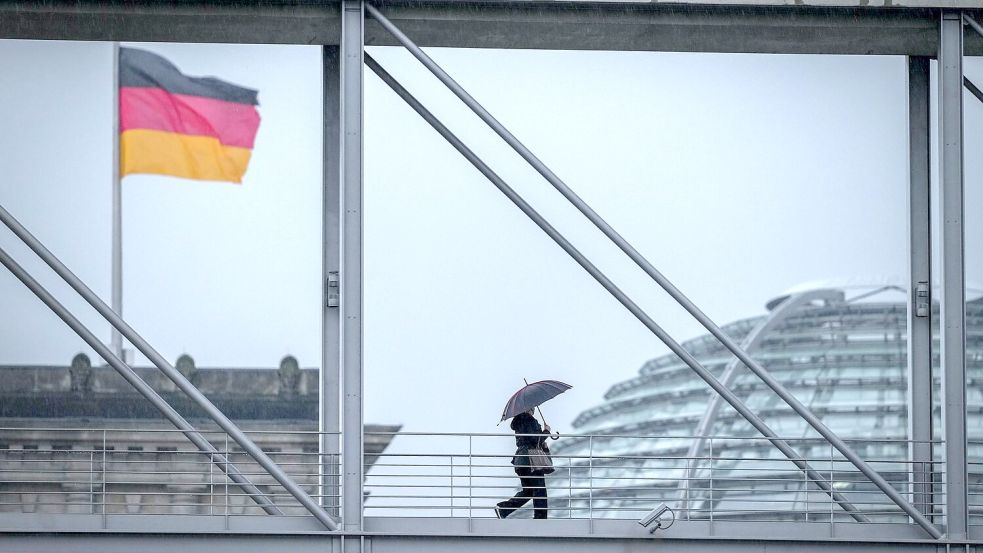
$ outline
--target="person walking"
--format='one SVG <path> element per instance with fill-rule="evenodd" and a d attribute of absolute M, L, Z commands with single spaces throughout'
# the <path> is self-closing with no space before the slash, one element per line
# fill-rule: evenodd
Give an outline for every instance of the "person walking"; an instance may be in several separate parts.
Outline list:
<path fill-rule="evenodd" d="M 495 509 L 498 518 L 503 520 L 532 499 L 535 519 L 548 519 L 548 500 L 545 477 L 546 471 L 552 472 L 552 468 L 539 465 L 534 461 L 535 457 L 530 454 L 530 450 L 541 450 L 547 457 L 550 453 L 546 442 L 551 430 L 548 424 L 542 427 L 534 416 L 534 409 L 530 409 L 513 417 L 510 427 L 515 432 L 516 452 L 512 460 L 515 472 L 520 479 L 521 489 L 513 498 L 498 503 Z"/>

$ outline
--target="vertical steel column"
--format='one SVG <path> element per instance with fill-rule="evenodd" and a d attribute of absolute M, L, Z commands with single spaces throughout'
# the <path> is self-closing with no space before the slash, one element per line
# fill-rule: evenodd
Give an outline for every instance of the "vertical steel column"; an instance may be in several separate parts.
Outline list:
<path fill-rule="evenodd" d="M 357 532 L 362 530 L 363 510 L 363 436 L 362 295 L 362 160 L 363 4 L 362 0 L 344 0 L 342 4 L 341 87 L 341 198 L 342 205 L 340 298 L 341 318 L 341 354 L 343 379 L 343 447 L 342 451 L 343 475 L 343 527 L 345 531 Z"/>
<path fill-rule="evenodd" d="M 111 280 L 111 303 L 113 311 L 118 315 L 122 317 L 122 198 L 120 168 L 119 79 L 119 60 L 120 46 L 119 42 L 113 42 L 111 47 L 112 55 L 112 102 L 112 142 L 113 146 L 112 157 L 112 214 L 111 225 L 112 229 Z M 119 330 L 111 325 L 111 347 L 114 354 L 121 359 L 125 361 L 123 353 L 123 341 Z"/>
<path fill-rule="evenodd" d="M 920 512 L 930 516 L 932 510 L 932 396 L 931 307 L 930 162 L 930 142 L 929 119 L 930 86 L 929 75 L 930 59 L 926 57 L 908 57 L 908 70 L 909 169 L 910 173 L 908 197 L 909 294 L 908 309 L 908 422 L 910 449 L 912 502 Z"/>
<path fill-rule="evenodd" d="M 939 58 L 939 113 L 941 233 L 941 326 L 942 413 L 945 438 L 946 512 L 947 535 L 951 539 L 967 539 L 968 525 L 965 347 L 965 298 L 963 200 L 963 154 L 962 101 L 963 79 L 962 59 L 963 49 L 963 22 L 961 12 L 945 11 L 941 19 Z"/>
<path fill-rule="evenodd" d="M 338 433 L 340 429 L 340 315 L 338 289 L 340 266 L 340 206 L 341 184 L 340 155 L 340 49 L 337 45 L 322 46 L 323 72 L 323 209 L 322 213 L 323 237 L 322 281 L 324 285 L 322 308 L 322 352 L 319 405 L 320 418 L 319 429 L 321 433 L 319 441 L 321 504 L 332 516 L 339 517 L 340 481 L 338 474 L 340 445 Z"/>

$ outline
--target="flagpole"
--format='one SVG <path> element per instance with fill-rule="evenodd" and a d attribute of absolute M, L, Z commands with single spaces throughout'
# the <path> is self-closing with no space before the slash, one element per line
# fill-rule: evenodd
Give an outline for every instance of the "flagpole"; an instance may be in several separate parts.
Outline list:
<path fill-rule="evenodd" d="M 119 42 L 112 42 L 112 79 L 113 83 L 112 92 L 113 103 L 112 112 L 113 153 L 112 166 L 112 244 L 111 307 L 116 314 L 122 317 L 122 230 L 120 160 L 119 84 Z M 119 358 L 124 359 L 122 337 L 118 330 L 111 328 L 111 348 Z"/>

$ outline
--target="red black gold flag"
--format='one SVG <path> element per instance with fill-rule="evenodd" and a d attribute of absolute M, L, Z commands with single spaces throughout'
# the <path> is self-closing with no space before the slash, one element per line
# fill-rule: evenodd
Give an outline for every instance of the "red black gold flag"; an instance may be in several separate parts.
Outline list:
<path fill-rule="evenodd" d="M 235 85 L 210 77 L 190 77 L 183 74 L 168 60 L 151 52 L 130 48 L 119 48 L 120 174 L 145 173 L 160 174 L 192 179 L 226 181 L 240 183 L 247 168 L 260 120 L 257 108 L 257 91 Z"/>

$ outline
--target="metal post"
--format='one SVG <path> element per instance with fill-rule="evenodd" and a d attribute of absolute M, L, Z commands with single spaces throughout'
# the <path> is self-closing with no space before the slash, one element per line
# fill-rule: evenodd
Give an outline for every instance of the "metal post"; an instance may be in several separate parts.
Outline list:
<path fill-rule="evenodd" d="M 932 411 L 931 260 L 930 197 L 930 145 L 929 116 L 930 88 L 929 75 L 930 59 L 926 57 L 908 57 L 908 119 L 909 133 L 908 246 L 909 265 L 908 310 L 907 326 L 908 330 L 908 424 L 910 447 L 912 501 L 921 513 L 931 516 Z"/>
<path fill-rule="evenodd" d="M 95 514 L 94 486 L 94 451 L 90 451 L 90 487 L 89 492 L 90 510 L 90 514 Z"/>
<path fill-rule="evenodd" d="M 886 495 L 930 534 L 935 538 L 942 537 L 938 530 L 899 493 L 776 379 L 737 345 L 732 339 L 593 210 L 471 96 L 390 21 L 371 5 L 366 4 L 366 8 L 372 16 L 440 80 L 531 165 L 600 230 L 695 318 L 730 351 L 735 355 L 788 405 L 823 437 L 830 442 Z"/>
<path fill-rule="evenodd" d="M 588 437 L 589 443 L 588 468 L 588 507 L 589 521 L 591 521 L 591 528 L 593 528 L 593 513 L 592 511 L 593 501 L 593 437 L 592 435 Z"/>
<path fill-rule="evenodd" d="M 226 479 L 224 489 L 224 526 L 227 531 L 230 526 L 230 496 L 229 492 L 228 479 Z M 224 443 L 224 449 L 223 454 L 227 464 L 229 458 L 231 455 L 229 443 L 229 437 L 226 433 Z"/>
<path fill-rule="evenodd" d="M 520 196 L 410 94 L 370 56 L 365 54 L 365 63 L 410 106 L 453 146 L 555 242 L 682 360 L 746 419 L 757 430 L 765 436 L 800 469 L 809 471 L 810 478 L 824 491 L 829 494 L 858 521 L 867 522 L 867 518 L 841 494 L 830 487 L 823 476 L 811 468 L 803 458 L 771 429 L 729 389 L 723 386 L 712 373 L 662 329 L 653 319 L 636 304 Z M 930 525 L 932 531 L 939 532 Z"/>
<path fill-rule="evenodd" d="M 473 435 L 469 434 L 468 437 L 468 506 L 469 532 L 471 531 L 473 499 L 473 483 L 472 479 L 473 471 Z"/>
<path fill-rule="evenodd" d="M 829 448 L 830 472 L 829 482 L 835 487 L 834 466 L 834 456 L 832 444 L 828 444 Z M 830 532 L 831 538 L 833 533 L 834 515 L 833 501 L 830 501 L 829 505 L 830 511 Z"/>
<path fill-rule="evenodd" d="M 931 97 L 929 81 L 929 57 L 908 57 L 908 161 L 909 169 L 908 192 L 908 435 L 911 441 L 908 453 L 911 469 L 912 501 L 920 512 L 932 516 L 932 351 L 932 279 L 930 207 L 929 101 Z"/>
<path fill-rule="evenodd" d="M 963 70 L 962 66 L 963 44 L 963 20 L 961 12 L 947 11 L 942 13 L 939 54 L 939 114 L 941 233 L 941 331 L 942 411 L 945 440 L 946 526 L 949 539 L 967 539 L 968 523 L 965 344 L 965 289 L 963 203 Z"/>
<path fill-rule="evenodd" d="M 568 513 L 568 518 L 573 518 L 572 511 L 573 498 L 572 493 L 572 474 L 574 466 L 572 458 L 567 458 L 568 478 L 568 505 L 567 509 Z"/>
<path fill-rule="evenodd" d="M 117 315 L 122 316 L 122 195 L 121 187 L 120 164 L 119 81 L 119 42 L 112 42 L 112 79 L 113 85 L 112 96 L 113 100 L 112 137 L 113 150 L 112 161 L 112 251 L 111 299 L 112 309 Z M 113 353 L 124 361 L 122 337 L 117 328 L 111 326 L 111 342 Z"/>
<path fill-rule="evenodd" d="M 708 462 L 708 500 L 709 512 L 710 532 L 713 533 L 713 518 L 714 498 L 713 475 L 713 440 L 711 436 L 709 441 Z"/>
<path fill-rule="evenodd" d="M 102 441 L 103 445 L 102 456 L 103 460 L 102 465 L 102 520 L 103 528 L 107 528 L 107 501 L 106 497 L 107 491 L 107 446 L 106 431 L 105 428 L 102 432 Z"/>
<path fill-rule="evenodd" d="M 350 532 L 361 532 L 363 525 L 363 488 L 364 482 L 363 443 L 362 286 L 362 181 L 363 159 L 362 153 L 363 51 L 363 0 L 343 0 L 342 7 L 341 81 L 341 194 L 342 210 L 341 233 L 341 268 L 340 283 L 342 384 L 343 388 L 343 424 L 342 441 L 343 485 L 342 518 L 344 530 Z"/>
<path fill-rule="evenodd" d="M 323 126 L 323 246 L 322 279 L 324 286 L 322 330 L 322 355 L 319 406 L 320 418 L 319 433 L 321 504 L 334 516 L 339 517 L 340 480 L 336 472 L 340 451 L 339 435 L 340 427 L 340 316 L 338 290 L 340 267 L 340 205 L 341 183 L 340 156 L 340 50 L 338 46 L 322 46 L 323 70 Z"/>
<path fill-rule="evenodd" d="M 198 433 L 196 429 L 174 409 L 127 365 L 122 361 L 43 287 L 18 264 L 14 261 L 4 249 L 0 248 L 0 262 L 25 285 L 130 384 L 180 430 L 204 453 L 214 453 L 214 447 Z M 282 514 L 265 495 L 233 466 L 227 474 L 259 505 L 269 514 Z"/>
<path fill-rule="evenodd" d="M 116 328 L 181 390 L 242 447 L 244 451 L 260 465 L 316 518 L 330 530 L 337 530 L 337 524 L 311 497 L 288 476 L 248 437 L 185 377 L 131 327 L 117 315 L 87 286 L 49 251 L 8 212 L 0 205 L 0 220 L 94 308 Z M 144 382 L 136 377 L 139 382 Z"/>
<path fill-rule="evenodd" d="M 685 510 L 680 513 L 685 516 L 686 520 L 690 520 L 691 518 L 692 505 L 690 501 L 691 493 L 691 481 L 695 473 L 695 466 L 694 458 L 688 454 L 685 460 L 685 466 L 684 479 L 687 481 L 683 490 L 684 493 L 681 507 Z"/>
<path fill-rule="evenodd" d="M 809 511 L 810 507 L 809 502 L 810 501 L 809 494 L 810 494 L 809 485 L 807 474 L 803 470 L 803 489 L 805 497 L 805 522 L 809 522 Z"/>

